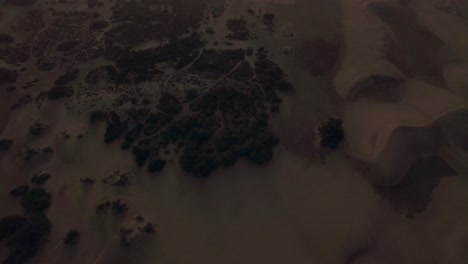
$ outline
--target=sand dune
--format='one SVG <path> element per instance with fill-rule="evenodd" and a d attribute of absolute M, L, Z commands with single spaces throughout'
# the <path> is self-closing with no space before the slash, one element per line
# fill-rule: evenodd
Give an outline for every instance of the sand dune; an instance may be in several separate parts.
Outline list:
<path fill-rule="evenodd" d="M 72 84 L 75 88 L 74 98 L 55 101 L 34 99 L 49 88 L 64 69 L 48 74 L 36 71 L 32 58 L 24 75 L 41 78 L 40 85 L 7 93 L 4 86 L 0 87 L 0 138 L 12 138 L 15 143 L 8 152 L 0 155 L 0 217 L 23 212 L 19 198 L 10 195 L 10 190 L 22 184 L 31 184 L 32 175 L 41 170 L 53 176 L 43 187 L 52 194 L 52 205 L 46 212 L 52 223 L 52 231 L 44 250 L 29 262 L 40 264 L 117 264 L 278 263 L 351 264 L 465 264 L 467 259 L 466 250 L 468 238 L 468 184 L 463 171 L 454 166 L 441 172 L 452 177 L 441 177 L 431 163 L 431 157 L 439 155 L 466 168 L 468 144 L 466 125 L 467 94 L 466 79 L 468 66 L 464 23 L 462 19 L 437 9 L 425 0 L 400 1 L 370 0 L 277 0 L 239 1 L 231 0 L 220 17 L 203 23 L 202 32 L 212 26 L 215 35 L 206 34 L 209 49 L 232 49 L 264 46 L 294 84 L 294 92 L 282 94 L 280 112 L 271 113 L 271 125 L 281 140 L 271 163 L 258 165 L 241 158 L 233 167 L 217 169 L 209 178 L 195 178 L 183 170 L 171 149 L 165 171 L 151 174 L 136 165 L 130 150 L 122 151 L 119 142 L 104 144 L 103 139 L 107 124 L 89 124 L 89 112 L 112 104 L 119 87 L 102 82 L 92 87 L 83 80 L 96 64 L 110 63 L 101 58 L 78 64 L 82 75 Z M 346 137 L 343 147 L 334 151 L 319 150 L 317 126 L 329 116 L 342 117 Z M 244 17 L 253 37 L 246 41 L 227 41 L 227 19 Z M 127 214 L 96 213 L 96 206 L 104 201 L 120 199 L 129 205 Z M 24 161 L 23 153 L 26 146 L 54 148 L 52 154 Z M 103 182 L 116 170 L 130 173 L 131 178 L 127 186 L 116 186 Z M 81 231 L 80 243 L 74 248 L 65 248 L 62 240 L 70 227 Z M 72 0 L 70 4 L 37 2 L 43 5 L 88 12 L 87 3 Z M 138 230 L 137 214 L 157 225 L 156 234 L 146 234 Z M 146 98 L 159 100 L 154 82 L 143 87 L 125 86 L 127 90 L 138 93 L 152 92 Z M 25 93 L 32 93 L 33 102 L 11 112 L 10 105 Z M 37 120 L 47 123 L 48 129 L 41 136 L 31 136 L 29 128 Z M 276 28 L 266 32 L 262 14 L 274 12 Z M 120 228 L 130 228 L 131 246 L 122 246 Z M 91 10 L 101 13 L 100 20 L 110 17 L 109 2 L 104 5 Z M 8 22 L 26 11 L 8 9 L 3 15 Z M 409 217 L 395 208 L 399 206 L 420 209 Z M 8 254 L 5 243 L 0 242 L 0 258 Z M 96 182 L 88 185 L 80 180 L 87 176 Z M 414 166 L 423 157 L 424 166 Z M 414 178 L 405 178 L 410 170 Z M 141 47 L 151 47 L 152 41 Z M 330 55 L 329 61 L 320 57 Z M 252 63 L 254 56 L 245 59 Z M 153 100 L 148 107 L 155 108 Z"/>

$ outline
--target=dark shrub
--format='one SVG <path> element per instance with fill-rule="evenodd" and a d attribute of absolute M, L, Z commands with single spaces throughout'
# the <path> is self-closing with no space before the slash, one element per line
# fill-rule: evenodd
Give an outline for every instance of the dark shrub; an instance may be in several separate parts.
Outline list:
<path fill-rule="evenodd" d="M 119 214 L 121 214 L 127 212 L 129 208 L 127 204 L 123 202 L 119 199 L 112 201 L 111 205 L 111 209 L 114 213 Z"/>
<path fill-rule="evenodd" d="M 66 85 L 78 79 L 80 71 L 76 68 L 71 68 L 69 69 L 55 81 L 55 85 Z"/>
<path fill-rule="evenodd" d="M 128 130 L 128 121 L 126 120 L 122 121 L 116 112 L 112 112 L 109 117 L 107 122 L 108 124 L 105 134 L 104 139 L 105 143 L 110 143 L 119 138 L 122 134 Z"/>
<path fill-rule="evenodd" d="M 29 212 L 41 212 L 49 208 L 51 203 L 51 194 L 47 192 L 43 189 L 39 188 L 40 189 L 33 189 L 29 191 L 22 197 L 21 204 L 24 209 Z"/>
<path fill-rule="evenodd" d="M 19 229 L 25 225 L 26 219 L 25 217 L 17 215 L 11 215 L 13 216 L 8 216 L 0 219 L 0 239 L 3 239 L 12 235 Z"/>
<path fill-rule="evenodd" d="M 42 135 L 47 128 L 47 126 L 40 122 L 37 122 L 33 124 L 34 125 L 30 127 L 30 134 L 34 136 L 37 136 Z"/>
<path fill-rule="evenodd" d="M 222 165 L 227 167 L 235 164 L 237 160 L 237 158 L 232 151 L 226 151 L 222 154 L 221 159 Z"/>
<path fill-rule="evenodd" d="M 263 145 L 259 144 L 260 145 L 256 145 L 252 146 L 248 154 L 248 159 L 258 164 L 264 164 L 268 162 L 273 159 L 273 150 L 271 147 L 267 147 Z"/>
<path fill-rule="evenodd" d="M 7 83 L 11 83 L 16 82 L 18 78 L 18 74 L 17 71 L 8 69 L 6 68 L 0 68 L 0 84 Z"/>
<path fill-rule="evenodd" d="M 70 51 L 79 45 L 79 42 L 77 41 L 66 41 L 62 42 L 56 46 L 56 50 L 60 52 L 65 52 Z"/>
<path fill-rule="evenodd" d="M 92 111 L 90 115 L 90 123 L 92 124 L 96 123 L 100 121 L 104 121 L 105 120 L 107 116 L 106 112 L 102 111 Z"/>
<path fill-rule="evenodd" d="M 74 88 L 70 86 L 66 86 L 56 85 L 49 90 L 48 94 L 48 98 L 51 100 L 56 100 L 73 96 L 74 94 Z"/>
<path fill-rule="evenodd" d="M 4 33 L 0 33 L 0 44 L 3 43 L 9 43 L 14 41 L 14 38 L 10 35 Z"/>
<path fill-rule="evenodd" d="M 51 177 L 51 175 L 47 173 L 39 173 L 41 174 L 37 174 L 32 177 L 31 182 L 35 184 L 41 185 L 46 183 Z"/>
<path fill-rule="evenodd" d="M 322 138 L 321 141 L 321 146 L 327 148 L 334 149 L 338 148 L 340 143 L 344 140 L 344 132 L 342 126 L 342 120 L 340 119 L 329 118 L 326 124 L 322 125 L 319 130 L 319 132 Z"/>
<path fill-rule="evenodd" d="M 7 240 L 7 245 L 10 250 L 10 253 L 3 263 L 6 264 L 19 264 L 26 263 L 29 259 L 40 251 L 47 242 L 51 227 L 50 221 L 42 214 L 35 214 L 25 221 L 25 223 Z"/>
<path fill-rule="evenodd" d="M 161 159 L 155 159 L 151 161 L 148 166 L 148 172 L 151 172 L 162 171 L 166 165 L 166 161 Z"/>
<path fill-rule="evenodd" d="M 16 187 L 10 191 L 10 194 L 13 196 L 21 196 L 25 194 L 29 189 L 29 186 L 27 185 L 21 185 L 17 187 Z"/>
<path fill-rule="evenodd" d="M 0 152 L 4 152 L 9 150 L 11 147 L 13 143 L 13 141 L 8 139 L 0 139 Z"/>
<path fill-rule="evenodd" d="M 76 245 L 79 241 L 80 237 L 80 232 L 75 229 L 70 229 L 65 236 L 63 241 L 64 245 L 68 246 L 72 246 Z"/>

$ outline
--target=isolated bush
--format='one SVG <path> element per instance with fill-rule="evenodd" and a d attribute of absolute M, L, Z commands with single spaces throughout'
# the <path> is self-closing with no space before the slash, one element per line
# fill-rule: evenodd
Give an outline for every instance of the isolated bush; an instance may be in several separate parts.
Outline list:
<path fill-rule="evenodd" d="M 10 250 L 10 254 L 8 256 L 3 262 L 3 264 L 19 264 L 26 263 L 29 259 L 40 251 L 47 242 L 48 237 L 50 233 L 51 224 L 44 214 L 35 214 L 25 221 L 23 225 L 14 232 L 7 240 L 7 245 Z M 18 221 L 22 221 L 19 217 Z"/>
<path fill-rule="evenodd" d="M 68 246 L 72 246 L 76 245 L 79 241 L 80 237 L 80 234 L 78 230 L 74 229 L 70 229 L 65 236 L 63 241 L 64 245 Z"/>
<path fill-rule="evenodd" d="M 326 124 L 322 125 L 319 130 L 319 132 L 322 138 L 321 141 L 321 146 L 327 148 L 334 149 L 338 148 L 340 143 L 344 140 L 344 132 L 342 126 L 342 120 L 340 119 L 329 118 Z"/>
<path fill-rule="evenodd" d="M 22 197 L 21 204 L 24 209 L 29 212 L 40 212 L 44 211 L 50 207 L 51 201 L 51 194 L 47 192 L 44 189 L 41 188 L 37 189 L 33 189 L 29 191 Z"/>
<path fill-rule="evenodd" d="M 25 194 L 29 189 L 29 186 L 27 185 L 20 185 L 20 186 L 13 188 L 10 192 L 11 195 L 14 196 L 21 196 Z"/>

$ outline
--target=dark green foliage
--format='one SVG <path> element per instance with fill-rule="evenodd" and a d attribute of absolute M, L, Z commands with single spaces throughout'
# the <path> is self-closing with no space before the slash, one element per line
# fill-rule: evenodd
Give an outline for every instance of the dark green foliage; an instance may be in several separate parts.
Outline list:
<path fill-rule="evenodd" d="M 9 83 L 13 83 L 17 81 L 18 77 L 18 72 L 15 70 L 11 70 L 7 68 L 0 68 L 0 84 Z"/>
<path fill-rule="evenodd" d="M 154 224 L 149 222 L 150 223 L 147 223 L 144 227 L 140 228 L 139 226 L 139 228 L 141 231 L 146 233 L 147 234 L 151 234 L 155 232 L 156 230 L 156 229 Z"/>
<path fill-rule="evenodd" d="M 17 187 L 16 187 L 10 191 L 10 194 L 13 196 L 21 196 L 25 194 L 29 189 L 29 186 L 27 185 L 21 185 Z"/>
<path fill-rule="evenodd" d="M 29 147 L 25 150 L 24 155 L 24 160 L 30 160 L 38 154 L 40 153 L 38 148 Z"/>
<path fill-rule="evenodd" d="M 10 43 L 14 41 L 14 38 L 10 35 L 4 33 L 0 33 L 0 44 L 6 43 Z"/>
<path fill-rule="evenodd" d="M 272 148 L 265 146 L 261 144 L 257 144 L 259 145 L 255 145 L 251 146 L 248 155 L 249 160 L 250 160 L 258 164 L 262 164 L 266 163 L 271 160 L 272 160 L 273 156 L 273 152 Z"/>
<path fill-rule="evenodd" d="M 18 215 L 11 215 L 13 216 L 8 216 L 0 219 L 0 239 L 3 239 L 8 237 L 15 233 L 17 230 L 24 226 L 26 219 L 25 217 Z"/>
<path fill-rule="evenodd" d="M 237 69 L 232 72 L 230 76 L 230 78 L 240 81 L 247 81 L 253 78 L 254 76 L 254 70 L 252 66 L 249 62 L 245 61 L 243 61 L 237 68 Z"/>
<path fill-rule="evenodd" d="M 264 24 L 267 28 L 269 30 L 273 30 L 275 26 L 275 15 L 272 13 L 265 13 L 263 16 L 263 20 Z"/>
<path fill-rule="evenodd" d="M 126 142 L 131 143 L 139 139 L 141 134 L 144 127 L 144 125 L 140 123 L 139 123 L 134 126 L 126 133 L 125 138 Z"/>
<path fill-rule="evenodd" d="M 160 40 L 164 39 L 175 40 L 190 29 L 198 28 L 203 17 L 204 6 L 204 1 L 198 0 L 192 0 L 190 4 L 180 3 L 174 0 L 174 3 L 168 2 L 173 11 L 169 12 L 157 7 L 160 3 L 156 1 L 120 1 L 112 8 L 113 14 L 111 18 L 111 22 L 116 25 L 106 32 L 106 36 L 116 43 L 131 47 L 151 40 Z"/>
<path fill-rule="evenodd" d="M 42 153 L 47 154 L 52 154 L 54 152 L 52 147 L 46 147 L 42 149 Z"/>
<path fill-rule="evenodd" d="M 102 3 L 98 0 L 87 0 L 87 4 L 88 8 L 91 8 L 102 5 Z"/>
<path fill-rule="evenodd" d="M 244 41 L 249 39 L 250 37 L 251 39 L 251 34 L 247 24 L 247 21 L 243 18 L 231 18 L 233 19 L 228 19 L 226 25 L 230 32 L 229 36 L 227 37 L 231 39 Z"/>
<path fill-rule="evenodd" d="M 120 76 L 116 83 L 124 83 L 133 82 L 137 83 L 152 80 L 155 76 L 164 73 L 155 67 L 156 64 L 160 62 L 173 62 L 176 64 L 175 68 L 180 69 L 188 65 L 198 56 L 198 51 L 194 50 L 202 47 L 203 43 L 198 35 L 192 34 L 191 36 L 175 40 L 162 47 L 129 52 L 124 52 L 120 51 L 121 55 L 116 61 L 116 65 L 120 72 Z M 132 79 L 128 79 L 129 73 L 132 77 Z"/>
<path fill-rule="evenodd" d="M 344 140 L 344 132 L 342 126 L 342 120 L 340 119 L 329 118 L 326 124 L 322 125 L 319 129 L 319 132 L 322 138 L 321 141 L 321 146 L 327 148 L 334 149 L 338 148 L 340 143 Z"/>
<path fill-rule="evenodd" d="M 275 113 L 280 111 L 280 108 L 278 104 L 273 104 L 272 106 L 271 104 L 270 111 L 273 113 Z"/>
<path fill-rule="evenodd" d="M 74 229 L 70 229 L 65 236 L 63 242 L 65 246 L 72 246 L 76 245 L 79 241 L 80 237 L 80 234 L 78 230 Z"/>
<path fill-rule="evenodd" d="M 135 94 L 127 94 L 119 106 L 131 100 L 135 108 L 131 110 L 122 110 L 108 116 L 108 125 L 105 136 L 105 142 L 111 142 L 123 136 L 122 149 L 131 149 L 137 165 L 142 167 L 148 159 L 148 171 L 158 171 L 164 169 L 165 161 L 161 160 L 161 152 L 168 152 L 170 147 L 175 147 L 179 155 L 179 162 L 184 170 L 198 177 L 207 176 L 220 166 L 233 166 L 239 158 L 245 158 L 260 164 L 266 163 L 273 158 L 273 150 L 278 140 L 271 131 L 269 124 L 269 106 L 276 112 L 282 100 L 276 92 L 292 90 L 292 86 L 286 79 L 284 71 L 269 59 L 264 49 L 259 50 L 255 67 L 245 60 L 246 54 L 253 55 L 253 49 L 234 49 L 226 50 L 204 49 L 199 57 L 198 50 L 204 46 L 199 35 L 193 34 L 188 37 L 168 38 L 168 44 L 161 47 L 142 50 L 132 49 L 132 45 L 146 38 L 153 39 L 156 35 L 143 35 L 138 32 L 156 19 L 153 13 L 161 10 L 150 10 L 146 5 L 152 1 L 146 0 L 142 2 L 119 2 L 114 9 L 114 20 L 120 24 L 110 30 L 105 41 L 107 58 L 115 61 L 118 77 L 115 81 L 117 85 L 131 82 L 136 83 L 152 79 L 157 74 L 160 63 L 168 63 L 174 65 L 177 70 L 192 64 L 186 72 L 198 75 L 187 84 L 194 87 L 182 95 L 167 89 L 163 89 L 155 108 L 143 114 L 136 113 L 141 98 L 136 99 Z M 140 35 L 126 43 L 110 41 L 128 34 L 124 31 L 131 28 L 135 31 L 130 33 Z M 99 71 L 88 74 L 87 79 L 91 84 L 103 79 Z M 234 27 L 238 26 L 247 27 L 245 20 L 227 22 Z M 204 87 L 208 79 L 220 79 L 213 87 Z M 190 112 L 183 111 L 186 106 Z M 141 25 L 123 25 L 137 23 Z M 148 99 L 146 105 L 152 103 Z"/>
<path fill-rule="evenodd" d="M 149 163 L 148 168 L 148 172 L 153 172 L 162 171 L 166 165 L 166 161 L 161 159 L 154 159 Z"/>
<path fill-rule="evenodd" d="M 104 138 L 105 143 L 110 143 L 119 138 L 123 133 L 127 131 L 128 127 L 128 121 L 126 120 L 122 121 L 117 113 L 113 111 L 113 112 L 110 113 L 110 117 L 108 119 L 108 126 L 107 126 Z"/>
<path fill-rule="evenodd" d="M 221 162 L 223 166 L 227 167 L 232 166 L 236 163 L 237 159 L 237 158 L 233 152 L 231 151 L 226 151 L 221 154 Z"/>
<path fill-rule="evenodd" d="M 158 112 L 160 113 L 149 115 L 145 123 L 145 127 L 143 133 L 146 137 L 153 134 L 159 131 L 165 126 L 169 124 L 172 120 L 172 116 L 167 114 L 163 112 Z"/>
<path fill-rule="evenodd" d="M 193 149 L 188 149 L 184 152 L 180 158 L 180 162 L 184 170 L 191 173 L 197 177 L 206 177 L 220 165 L 218 160 L 216 154 L 211 152 L 211 154 L 209 150 L 203 150 L 196 148 L 191 148 Z"/>
<path fill-rule="evenodd" d="M 41 188 L 37 188 L 39 189 L 33 189 L 29 191 L 22 197 L 21 204 L 24 209 L 28 212 L 34 213 L 35 212 L 40 212 L 44 211 L 50 207 L 51 203 L 51 194 L 47 192 L 43 189 Z"/>
<path fill-rule="evenodd" d="M 119 199 L 116 200 L 111 202 L 111 209 L 114 213 L 119 214 L 121 214 L 127 212 L 129 208 L 127 204 L 123 202 Z"/>
<path fill-rule="evenodd" d="M 208 73 L 212 75 L 218 79 L 220 75 L 224 75 L 228 73 L 239 63 L 244 60 L 245 56 L 245 49 L 223 50 L 205 49 L 200 57 L 192 66 L 192 70 L 197 72 L 201 72 Z"/>
<path fill-rule="evenodd" d="M 60 52 L 65 52 L 73 50 L 73 49 L 79 45 L 79 42 L 77 41 L 65 41 L 63 42 L 62 42 L 56 46 L 56 50 Z"/>
<path fill-rule="evenodd" d="M 55 81 L 55 85 L 66 85 L 78 79 L 80 70 L 76 68 L 71 68 L 69 69 Z"/>
<path fill-rule="evenodd" d="M 117 70 L 111 65 L 107 65 L 105 66 L 100 66 L 89 71 L 85 77 L 85 82 L 89 84 L 96 84 L 102 81 L 107 81 L 114 82 L 118 80 L 119 80 L 120 76 Z"/>
<path fill-rule="evenodd" d="M 37 122 L 33 124 L 34 125 L 30 127 L 30 134 L 34 136 L 37 136 L 42 135 L 47 128 L 47 126 L 39 122 Z"/>
<path fill-rule="evenodd" d="M 163 112 L 167 115 L 169 116 L 173 116 L 179 114 L 182 110 L 183 107 L 178 98 L 178 97 L 172 94 L 165 92 L 163 93 L 162 93 L 159 100 L 159 104 L 157 105 L 157 109 Z"/>
<path fill-rule="evenodd" d="M 137 147 L 133 147 L 132 152 L 135 157 L 135 161 L 139 167 L 143 166 L 145 162 L 148 158 L 150 154 L 150 151 L 148 150 Z"/>
<path fill-rule="evenodd" d="M 48 58 L 41 57 L 40 59 L 39 57 L 35 63 L 36 68 L 40 71 L 50 71 L 56 67 L 57 65 L 56 63 L 52 61 Z"/>
<path fill-rule="evenodd" d="M 248 47 L 246 50 L 246 56 L 250 56 L 249 57 L 253 55 L 254 53 L 254 49 L 252 47 Z"/>
<path fill-rule="evenodd" d="M 18 6 L 24 6 L 31 5 L 35 3 L 36 3 L 37 0 L 6 0 L 5 3 L 6 4 L 8 4 Z"/>
<path fill-rule="evenodd" d="M 48 94 L 48 98 L 51 100 L 56 100 L 73 96 L 74 94 L 74 88 L 70 86 L 68 86 L 56 85 L 49 90 Z"/>
<path fill-rule="evenodd" d="M 123 141 L 125 142 L 122 142 L 120 146 L 122 150 L 126 150 L 130 149 L 131 146 L 130 143 Z"/>
<path fill-rule="evenodd" d="M 255 62 L 255 70 L 257 78 L 259 82 L 262 86 L 268 98 L 266 99 L 274 99 L 276 95 L 274 92 L 275 88 L 280 91 L 291 91 L 293 88 L 292 84 L 287 81 L 286 76 L 283 70 L 275 63 L 268 58 L 268 53 L 262 48 L 260 48 L 257 53 L 257 58 Z"/>
<path fill-rule="evenodd" d="M 197 128 L 199 127 L 192 129 L 189 135 L 189 140 L 193 141 L 195 143 L 200 144 L 206 141 L 211 138 L 212 133 L 211 132 L 208 128 Z"/>
<path fill-rule="evenodd" d="M 107 28 L 109 26 L 109 22 L 108 22 L 104 20 L 96 20 L 89 26 L 89 30 L 92 31 L 101 30 Z"/>
<path fill-rule="evenodd" d="M 47 242 L 51 227 L 50 221 L 42 214 L 35 214 L 25 221 L 18 230 L 8 238 L 7 245 L 10 250 L 10 253 L 3 263 L 6 264 L 19 264 L 26 263 L 29 259 L 40 251 Z"/>
<path fill-rule="evenodd" d="M 96 123 L 100 121 L 104 121 L 106 119 L 107 115 L 107 113 L 103 111 L 92 111 L 90 115 L 90 123 L 92 124 Z"/>
<path fill-rule="evenodd" d="M 193 88 L 188 90 L 187 91 L 185 98 L 187 101 L 191 101 L 199 97 L 199 93 L 197 89 Z"/>
<path fill-rule="evenodd" d="M 152 48 L 147 50 L 137 51 L 132 52 L 116 61 L 116 65 L 120 72 L 120 79 L 117 81 L 120 83 L 133 82 L 137 83 L 140 82 L 153 80 L 154 76 L 164 73 L 161 71 L 156 69 L 155 66 L 156 62 L 154 56 L 154 52 Z M 128 79 L 128 76 L 133 76 L 132 79 Z"/>
<path fill-rule="evenodd" d="M 13 144 L 13 140 L 7 139 L 0 139 L 0 152 L 5 152 L 9 150 Z"/>
<path fill-rule="evenodd" d="M 34 175 L 31 180 L 32 183 L 39 185 L 45 184 L 51 177 L 51 175 L 47 173 L 40 173 L 35 175 Z"/>

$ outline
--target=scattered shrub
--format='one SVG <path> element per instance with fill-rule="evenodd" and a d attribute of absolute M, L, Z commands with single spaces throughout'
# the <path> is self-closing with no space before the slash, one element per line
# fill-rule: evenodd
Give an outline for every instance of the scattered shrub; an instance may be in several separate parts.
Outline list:
<path fill-rule="evenodd" d="M 28 212 L 40 212 L 44 211 L 50 207 L 51 203 L 51 194 L 47 192 L 43 189 L 41 188 L 37 188 L 39 189 L 33 189 L 29 191 L 22 197 L 21 204 L 24 209 Z"/>
<path fill-rule="evenodd" d="M 21 185 L 17 187 L 16 187 L 10 191 L 10 194 L 13 196 L 21 196 L 25 194 L 29 189 L 29 186 L 27 185 Z"/>
<path fill-rule="evenodd" d="M 26 263 L 29 259 L 40 251 L 47 242 L 50 232 L 51 224 L 44 214 L 35 214 L 25 221 L 23 225 L 12 235 L 7 239 L 7 245 L 10 250 L 8 257 L 4 260 L 3 264 L 19 264 Z"/>
<path fill-rule="evenodd" d="M 11 215 L 13 216 L 8 216 L 0 219 L 0 239 L 3 239 L 8 237 L 12 235 L 19 229 L 25 225 L 26 219 L 25 217 L 17 215 Z"/>
<path fill-rule="evenodd" d="M 11 147 L 13 143 L 13 141 L 8 139 L 0 139 L 0 152 L 4 152 L 8 151 Z"/>
<path fill-rule="evenodd" d="M 165 160 L 159 159 L 155 159 L 151 161 L 148 166 L 148 172 L 151 172 L 162 171 L 166 165 L 167 162 Z"/>
<path fill-rule="evenodd" d="M 327 148 L 334 149 L 338 148 L 340 143 L 344 140 L 344 132 L 342 126 L 342 120 L 340 119 L 329 118 L 326 124 L 322 125 L 319 130 L 319 132 L 322 138 L 321 141 L 321 146 Z"/>
<path fill-rule="evenodd" d="M 31 180 L 32 183 L 40 185 L 45 184 L 51 177 L 51 175 L 47 173 L 40 173 L 35 175 L 34 175 Z"/>
<path fill-rule="evenodd" d="M 80 237 L 80 234 L 78 230 L 74 229 L 70 229 L 65 236 L 63 241 L 64 245 L 68 246 L 72 246 L 76 245 L 79 241 Z"/>
<path fill-rule="evenodd" d="M 48 98 L 51 100 L 56 100 L 73 96 L 74 94 L 74 88 L 70 86 L 68 86 L 56 85 L 51 88 L 48 93 Z"/>

